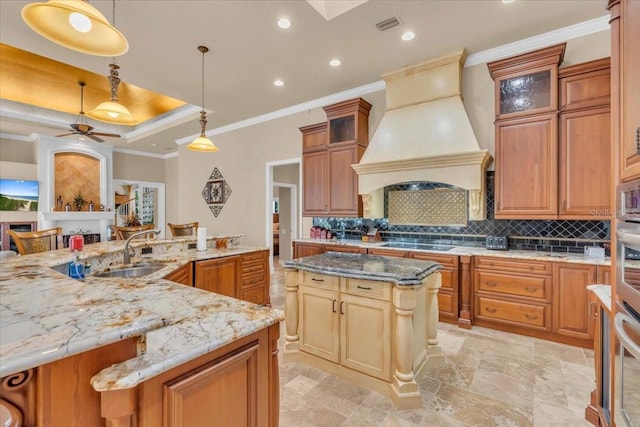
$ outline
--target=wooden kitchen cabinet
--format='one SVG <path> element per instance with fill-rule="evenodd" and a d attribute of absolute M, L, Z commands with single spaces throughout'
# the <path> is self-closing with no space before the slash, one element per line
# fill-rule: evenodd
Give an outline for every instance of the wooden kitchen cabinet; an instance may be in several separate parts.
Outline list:
<path fill-rule="evenodd" d="M 558 179 L 557 114 L 547 114 L 496 122 L 495 173 L 495 219 L 533 218 L 538 219 L 556 219 L 558 210 Z"/>
<path fill-rule="evenodd" d="M 583 340 L 593 340 L 594 334 L 594 325 L 589 314 L 589 307 L 592 300 L 586 286 L 597 283 L 597 269 L 595 265 L 555 262 L 553 273 L 554 292 L 553 301 L 553 332 L 557 334 Z"/>
<path fill-rule="evenodd" d="M 193 264 L 194 263 L 190 262 L 170 273 L 164 277 L 164 279 L 183 284 L 189 286 L 193 286 Z"/>
<path fill-rule="evenodd" d="M 259 304 L 270 305 L 270 279 L 268 263 L 268 250 L 263 250 L 236 256 L 232 256 L 195 262 L 194 273 L 194 286 L 198 288 Z"/>
<path fill-rule="evenodd" d="M 346 367 L 386 381 L 391 381 L 391 299 L 390 284 L 360 279 L 341 279 L 336 276 L 331 276 L 304 272 L 303 283 L 299 286 L 300 350 Z"/>
<path fill-rule="evenodd" d="M 610 266 L 602 265 L 598 265 L 597 268 L 597 275 L 596 284 L 600 284 L 611 285 L 611 268 Z"/>
<path fill-rule="evenodd" d="M 441 276 L 441 287 L 438 293 L 439 315 L 439 321 L 451 323 L 457 323 L 459 315 L 459 265 L 460 257 L 457 255 L 451 255 L 416 252 L 408 252 L 408 258 L 432 261 L 439 263 L 444 267 L 440 270 Z"/>
<path fill-rule="evenodd" d="M 640 2 L 629 0 L 609 0 L 607 8 L 610 12 L 611 34 L 612 118 L 612 132 L 614 153 L 619 152 L 619 179 L 624 182 L 640 178 L 640 95 L 640 72 L 640 55 L 637 42 L 640 38 Z"/>
<path fill-rule="evenodd" d="M 367 249 L 356 246 L 325 243 L 293 242 L 293 258 L 300 258 L 302 257 L 316 255 L 327 252 L 359 253 L 367 253 Z"/>
<path fill-rule="evenodd" d="M 368 116 L 371 105 L 361 97 L 324 107 L 328 121 L 300 128 L 303 136 L 303 216 L 312 216 L 362 217 L 362 202 L 358 192 L 357 175 L 351 165 L 359 162 L 368 144 Z"/>
<path fill-rule="evenodd" d="M 611 171 L 611 163 L 610 64 L 609 57 L 560 69 L 560 117 L 559 196 L 559 218 L 593 220 L 600 214 L 602 219 L 609 219 L 608 214 L 611 208 L 613 183 Z"/>

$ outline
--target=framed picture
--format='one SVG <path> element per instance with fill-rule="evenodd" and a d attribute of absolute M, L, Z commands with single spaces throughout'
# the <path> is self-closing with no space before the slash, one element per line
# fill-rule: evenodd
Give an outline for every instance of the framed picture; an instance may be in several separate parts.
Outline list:
<path fill-rule="evenodd" d="M 209 197 L 208 204 L 223 203 L 224 201 L 224 180 L 209 181 Z"/>

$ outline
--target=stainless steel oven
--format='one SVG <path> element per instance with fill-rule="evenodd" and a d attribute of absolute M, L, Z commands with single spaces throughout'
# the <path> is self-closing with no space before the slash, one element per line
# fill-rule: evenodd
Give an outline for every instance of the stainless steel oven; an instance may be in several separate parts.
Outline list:
<path fill-rule="evenodd" d="M 640 253 L 640 179 L 618 186 L 617 197 L 617 204 L 620 210 L 616 228 L 616 287 L 617 301 L 613 302 L 616 306 L 616 313 L 614 321 L 616 339 L 615 358 L 615 390 L 614 394 L 615 424 L 619 427 L 640 427 L 640 269 L 638 265 L 634 267 L 628 258 L 635 258 L 629 255 Z"/>

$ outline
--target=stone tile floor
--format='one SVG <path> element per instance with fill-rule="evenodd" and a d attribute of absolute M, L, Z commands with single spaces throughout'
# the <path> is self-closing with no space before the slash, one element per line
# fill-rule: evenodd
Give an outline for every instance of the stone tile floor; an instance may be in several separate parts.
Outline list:
<path fill-rule="evenodd" d="M 440 324 L 438 337 L 446 360 L 445 366 L 428 370 L 418 382 L 422 393 L 422 408 L 398 412 L 387 397 L 301 363 L 294 362 L 280 363 L 280 427 L 325 426 L 449 426 L 572 427 L 591 426 L 584 419 L 584 410 L 594 385 L 593 351 L 480 327 L 466 330 L 447 324 Z M 274 274 L 271 281 L 271 300 L 274 307 L 284 309 L 285 292 L 284 275 L 276 257 Z M 284 323 L 281 327 L 281 345 L 284 337 Z"/>

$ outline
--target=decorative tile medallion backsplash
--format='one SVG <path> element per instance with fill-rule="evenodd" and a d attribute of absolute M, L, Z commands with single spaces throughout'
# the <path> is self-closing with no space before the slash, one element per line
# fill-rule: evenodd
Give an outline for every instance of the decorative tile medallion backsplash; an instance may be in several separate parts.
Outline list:
<path fill-rule="evenodd" d="M 403 191 L 399 190 L 385 192 L 387 220 L 394 225 L 407 225 L 411 224 L 432 226 L 443 225 L 454 225 L 463 227 L 467 225 L 467 190 L 455 188 L 436 188 L 437 189 Z M 441 209 L 445 205 L 449 209 Z"/>
<path fill-rule="evenodd" d="M 439 188 L 455 188 L 445 184 L 418 182 L 406 183 L 385 187 L 385 218 L 379 219 L 347 218 L 314 218 L 313 225 L 332 229 L 335 234 L 340 237 L 358 238 L 364 229 L 375 227 L 379 229 L 384 240 L 409 240 L 422 243 L 431 242 L 476 246 L 483 246 L 486 235 L 495 235 L 510 236 L 510 247 L 517 249 L 524 249 L 569 252 L 582 252 L 584 246 L 600 246 L 610 242 L 610 221 L 596 220 L 494 220 L 494 172 L 490 170 L 487 174 L 487 220 L 479 221 L 468 221 L 466 227 L 406 225 L 393 225 L 388 222 L 388 191 L 421 190 Z"/>

